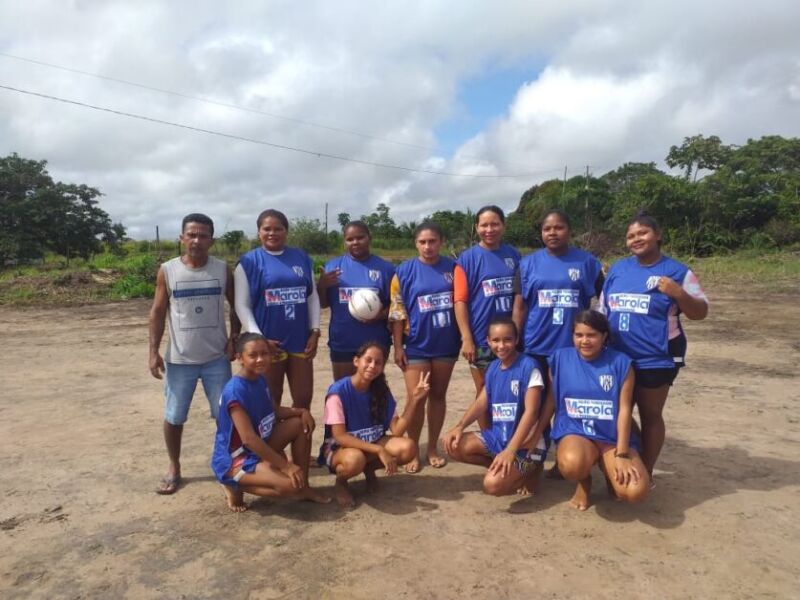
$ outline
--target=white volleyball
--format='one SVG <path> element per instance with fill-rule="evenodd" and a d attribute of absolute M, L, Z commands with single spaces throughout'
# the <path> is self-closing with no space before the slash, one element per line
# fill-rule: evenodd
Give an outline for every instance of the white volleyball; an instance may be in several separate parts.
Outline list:
<path fill-rule="evenodd" d="M 362 321 L 367 321 L 373 319 L 380 313 L 382 306 L 379 296 L 373 289 L 361 288 L 356 290 L 351 294 L 348 305 L 349 313 L 356 319 Z"/>

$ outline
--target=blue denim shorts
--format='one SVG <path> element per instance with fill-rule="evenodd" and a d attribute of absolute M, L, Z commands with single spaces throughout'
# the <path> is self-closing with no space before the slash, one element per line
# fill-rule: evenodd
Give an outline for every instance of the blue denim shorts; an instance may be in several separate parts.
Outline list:
<path fill-rule="evenodd" d="M 231 365 L 229 359 L 224 355 L 218 359 L 202 364 L 188 364 L 166 363 L 165 376 L 165 420 L 172 425 L 181 425 L 186 422 L 198 379 L 202 381 L 205 394 L 208 401 L 212 416 L 216 419 L 218 413 L 221 394 L 225 385 L 231 377 Z"/>

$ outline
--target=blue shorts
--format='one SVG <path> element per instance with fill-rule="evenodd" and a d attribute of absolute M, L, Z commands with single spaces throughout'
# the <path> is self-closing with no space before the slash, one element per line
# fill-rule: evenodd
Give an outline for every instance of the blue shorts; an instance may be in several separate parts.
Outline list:
<path fill-rule="evenodd" d="M 231 365 L 229 359 L 224 355 L 218 359 L 202 364 L 188 364 L 166 363 L 165 374 L 165 420 L 172 425 L 181 425 L 186 422 L 198 379 L 202 381 L 205 394 L 208 401 L 212 416 L 216 419 L 219 409 L 219 403 L 223 388 L 231 377 Z"/>
<path fill-rule="evenodd" d="M 424 365 L 433 362 L 455 363 L 458 359 L 458 354 L 453 355 L 445 355 L 433 357 L 427 357 L 412 355 L 407 355 L 407 360 L 409 365 Z"/>
<path fill-rule="evenodd" d="M 543 464 L 546 459 L 548 449 L 550 442 L 548 436 L 543 436 L 536 447 L 530 450 L 526 449 L 522 449 L 517 451 L 514 465 L 521 473 L 525 474 L 537 464 Z M 505 449 L 505 445 L 496 436 L 493 430 L 487 429 L 483 429 L 475 433 L 483 444 L 489 456 L 493 458 Z"/>
<path fill-rule="evenodd" d="M 330 349 L 330 359 L 332 363 L 351 363 L 356 356 L 357 351 L 341 351 Z"/>

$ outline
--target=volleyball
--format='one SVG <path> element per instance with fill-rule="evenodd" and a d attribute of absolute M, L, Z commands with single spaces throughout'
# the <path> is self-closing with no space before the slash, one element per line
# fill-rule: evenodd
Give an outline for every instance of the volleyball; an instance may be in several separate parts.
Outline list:
<path fill-rule="evenodd" d="M 380 313 L 382 306 L 379 296 L 374 290 L 366 288 L 361 288 L 356 290 L 351 294 L 348 305 L 349 313 L 356 319 L 360 321 L 367 321 L 373 319 Z"/>

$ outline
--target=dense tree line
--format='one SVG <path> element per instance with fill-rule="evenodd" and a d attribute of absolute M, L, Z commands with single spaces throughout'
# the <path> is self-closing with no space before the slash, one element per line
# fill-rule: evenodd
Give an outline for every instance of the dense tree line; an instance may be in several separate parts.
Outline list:
<path fill-rule="evenodd" d="M 55 182 L 46 171 L 46 161 L 25 160 L 15 153 L 0 159 L 0 259 L 3 265 L 13 261 L 43 258 L 46 252 L 53 252 L 68 258 L 78 256 L 86 258 L 102 249 L 104 244 L 116 249 L 125 236 L 125 228 L 119 223 L 112 223 L 107 213 L 97 206 L 97 199 L 101 194 L 99 190 L 88 186 Z"/>

